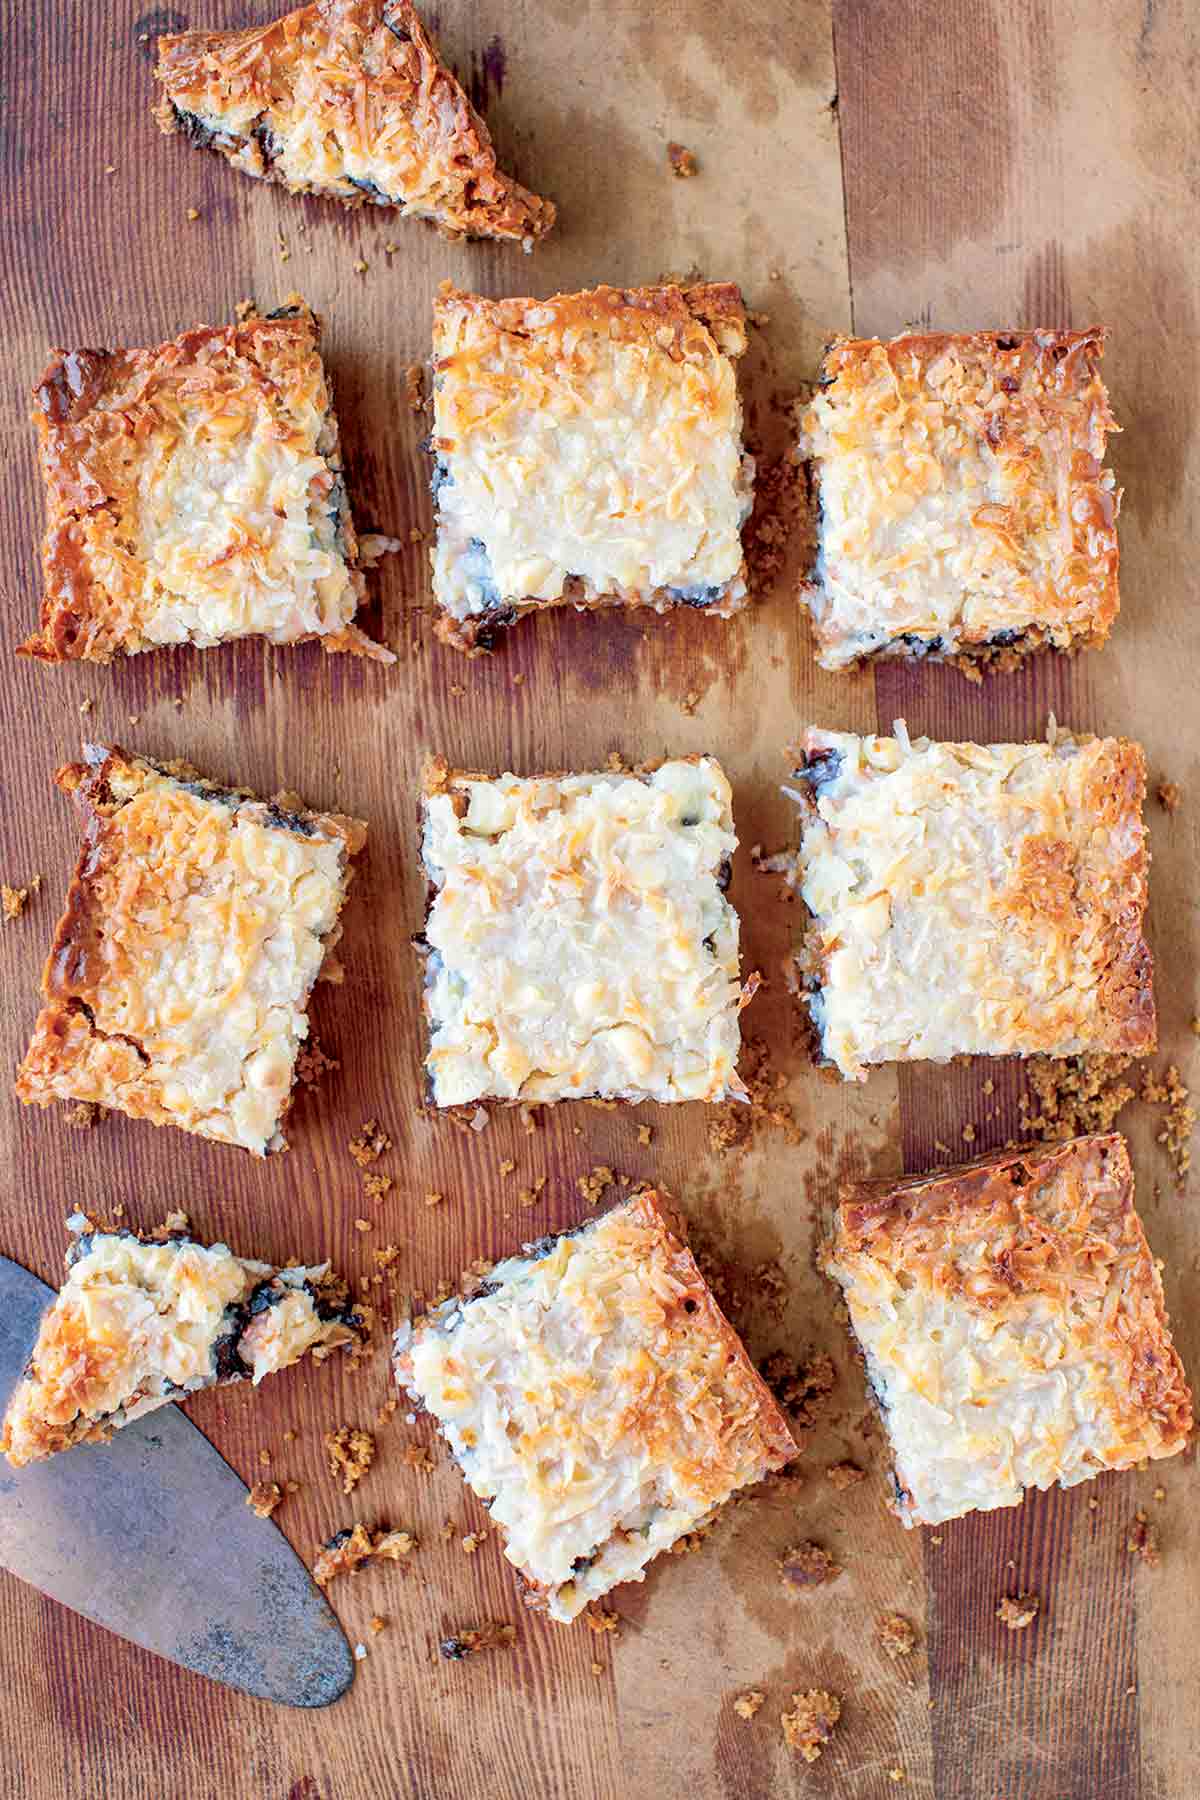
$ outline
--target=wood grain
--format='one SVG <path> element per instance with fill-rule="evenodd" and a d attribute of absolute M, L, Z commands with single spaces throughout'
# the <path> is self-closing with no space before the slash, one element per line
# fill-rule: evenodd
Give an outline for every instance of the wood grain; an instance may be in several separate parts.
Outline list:
<path fill-rule="evenodd" d="M 418 972 L 407 944 L 424 900 L 414 845 L 417 773 L 428 750 L 477 768 L 598 767 L 615 748 L 634 758 L 714 748 L 730 770 L 742 844 L 779 848 L 791 835 L 784 746 L 803 716 L 870 725 L 873 687 L 816 673 L 791 593 L 792 566 L 740 620 L 551 617 L 522 625 L 493 660 L 469 664 L 430 639 L 426 542 L 415 541 L 371 578 L 374 622 L 401 655 L 395 671 L 261 645 L 147 656 L 105 670 L 0 664 L 4 880 L 45 879 L 26 916 L 0 930 L 0 1036 L 9 1068 L 21 1054 L 35 1010 L 37 976 L 76 849 L 75 820 L 48 780 L 85 732 L 369 818 L 371 841 L 345 917 L 345 986 L 317 994 L 316 1034 L 341 1067 L 296 1102 L 287 1156 L 265 1161 L 114 1117 L 87 1134 L 0 1099 L 0 1143 L 11 1178 L 0 1248 L 51 1278 L 61 1265 L 64 1215 L 81 1201 L 147 1226 L 182 1204 L 198 1229 L 262 1257 L 328 1257 L 360 1276 L 375 1246 L 401 1246 L 400 1289 L 428 1291 L 469 1264 L 580 1217 L 579 1177 L 597 1164 L 667 1184 L 743 1295 L 735 1310 L 754 1353 L 821 1346 L 846 1359 L 811 1246 L 840 1171 L 895 1157 L 896 1083 L 886 1074 L 865 1093 L 819 1081 L 805 1065 L 779 974 L 794 922 L 777 884 L 740 853 L 734 879 L 748 962 L 771 977 L 746 1026 L 767 1041 L 806 1140 L 796 1149 L 770 1130 L 730 1158 L 710 1152 L 704 1109 L 557 1109 L 532 1137 L 508 1114 L 477 1136 L 420 1110 Z M 424 420 L 404 406 L 404 369 L 427 355 L 431 295 L 443 277 L 497 294 L 651 280 L 667 269 L 733 277 L 768 316 L 744 372 L 750 434 L 768 466 L 787 446 L 786 405 L 849 313 L 830 13 L 825 0 L 746 5 L 736 25 L 710 0 L 443 4 L 442 44 L 485 104 L 504 160 L 560 203 L 561 230 L 536 255 L 446 242 L 414 223 L 287 197 L 154 130 L 146 36 L 169 24 L 236 26 L 268 17 L 268 0 L 212 0 L 154 13 L 103 0 L 83 31 L 73 9 L 6 0 L 2 253 L 4 316 L 0 521 L 12 644 L 36 618 L 39 500 L 25 399 L 50 347 L 156 342 L 195 322 L 226 320 L 244 295 L 271 306 L 296 287 L 323 315 L 357 522 L 407 538 L 430 528 Z M 820 1472 L 840 1456 L 877 1461 L 861 1392 L 844 1367 L 833 1413 L 807 1450 L 801 1481 L 735 1507 L 700 1555 L 667 1559 L 617 1603 L 626 1621 L 616 1642 L 523 1614 L 494 1538 L 466 1556 L 460 1536 L 486 1521 L 445 1459 L 421 1475 L 403 1454 L 428 1436 L 399 1415 L 379 1433 L 379 1460 L 350 1502 L 324 1471 L 320 1435 L 338 1424 L 370 1425 L 390 1388 L 384 1351 L 358 1376 L 332 1363 L 195 1399 L 189 1412 L 243 1476 L 299 1480 L 277 1521 L 304 1556 L 353 1517 L 415 1528 L 422 1546 L 407 1564 L 366 1571 L 330 1591 L 352 1641 L 369 1646 L 351 1695 L 320 1716 L 274 1713 L 122 1645 L 5 1577 L 0 1583 L 0 1737 L 6 1746 L 5 1791 L 40 1800 L 90 1795 L 289 1800 L 608 1800 L 687 1788 L 703 1800 L 809 1792 L 815 1778 L 785 1750 L 778 1720 L 794 1688 L 832 1684 L 846 1694 L 846 1718 L 820 1779 L 865 1800 L 894 1792 L 887 1768 L 903 1763 L 912 1796 L 930 1792 L 923 1655 L 901 1673 L 872 1644 L 872 1619 L 887 1600 L 921 1619 L 920 1546 L 887 1527 L 879 1473 L 841 1499 Z M 774 1558 L 805 1535 L 830 1542 L 847 1573 L 808 1606 L 785 1601 Z M 367 1203 L 346 1142 L 372 1116 L 392 1133 L 387 1199 Z M 493 1617 L 518 1624 L 513 1651 L 450 1665 L 435 1654 L 440 1637 Z M 776 1262 L 787 1286 L 782 1312 L 755 1286 L 753 1271 Z M 696 152 L 700 176 L 674 179 L 665 152 L 671 138 Z M 733 1697 L 752 1686 L 769 1696 L 753 1726 L 733 1714 Z M 517 1199 L 541 1175 L 547 1182 L 534 1207 Z"/>
<path fill-rule="evenodd" d="M 974 689 L 948 671 L 885 671 L 876 684 L 881 728 L 897 715 L 934 736 L 1002 739 L 1040 734 L 1049 710 L 1067 725 L 1137 737 L 1146 745 L 1152 777 L 1184 785 L 1184 810 L 1172 819 L 1150 802 L 1153 866 L 1150 933 L 1156 951 L 1162 1054 L 1196 1084 L 1200 1060 L 1188 1022 L 1196 1013 L 1198 839 L 1194 793 L 1200 750 L 1191 690 L 1200 642 L 1191 547 L 1197 525 L 1195 416 L 1196 146 L 1179 144 L 1175 121 L 1194 82 L 1200 39 L 1195 11 L 1184 5 L 1060 5 L 837 0 L 835 24 L 854 319 L 860 333 L 891 333 L 911 319 L 939 328 L 1106 323 L 1113 329 L 1105 372 L 1124 431 L 1113 457 L 1126 491 L 1121 521 L 1123 615 L 1103 656 L 1045 662 Z M 1200 1593 L 1191 1460 L 1034 1499 L 1020 1509 L 925 1533 L 935 1792 L 944 1800 L 1190 1794 L 1196 1782 L 1187 1760 L 1196 1740 L 1194 1619 Z M 949 1071 L 904 1071 L 900 1086 L 905 1166 L 918 1169 L 959 1154 L 963 1122 L 976 1125 L 975 1151 L 996 1146 L 1019 1130 L 1015 1076 L 974 1064 Z M 1181 1354 L 1195 1370 L 1200 1339 L 1189 1299 L 1200 1243 L 1189 1194 L 1177 1194 L 1144 1109 L 1121 1119 L 1134 1141 L 1140 1204 L 1163 1269 Z M 1159 1519 L 1168 1548 L 1161 1571 L 1143 1570 L 1124 1552 L 1125 1527 L 1140 1504 Z M 1039 1591 L 1044 1611 L 1032 1630 L 1010 1635 L 992 1616 L 1000 1592 Z"/>

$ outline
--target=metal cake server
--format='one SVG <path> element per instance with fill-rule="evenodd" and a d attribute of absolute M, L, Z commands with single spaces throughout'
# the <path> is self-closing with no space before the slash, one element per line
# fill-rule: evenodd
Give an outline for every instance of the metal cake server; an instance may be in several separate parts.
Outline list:
<path fill-rule="evenodd" d="M 337 1699 L 353 1681 L 355 1662 L 335 1615 L 279 1529 L 247 1509 L 245 1485 L 176 1406 L 167 1405 L 120 1430 L 109 1444 L 80 1447 L 16 1471 L 0 1458 L 0 1565 L 88 1619 L 180 1665 L 254 1696 L 297 1707 L 322 1707 Z M 22 1372 L 52 1290 L 18 1264 L 0 1256 L 0 1403 L 6 1399 Z"/>

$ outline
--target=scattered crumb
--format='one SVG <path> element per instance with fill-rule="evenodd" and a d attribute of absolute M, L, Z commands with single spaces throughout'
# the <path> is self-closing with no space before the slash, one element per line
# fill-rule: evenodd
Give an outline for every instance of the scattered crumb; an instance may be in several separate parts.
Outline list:
<path fill-rule="evenodd" d="M 667 146 L 668 159 L 673 173 L 678 179 L 690 178 L 697 175 L 699 167 L 697 160 L 693 152 L 676 142 L 669 142 Z"/>
<path fill-rule="evenodd" d="M 602 1675 L 605 1671 L 604 1664 L 594 1659 L 591 1664 L 591 1672 L 595 1675 Z"/>
<path fill-rule="evenodd" d="M 774 1352 L 764 1363 L 762 1373 L 776 1400 L 789 1413 L 794 1429 L 801 1432 L 812 1429 L 827 1409 L 837 1380 L 837 1371 L 832 1359 L 824 1352 L 815 1353 L 802 1364 L 796 1364 L 783 1352 Z"/>
<path fill-rule="evenodd" d="M 1157 1527 L 1150 1523 L 1144 1510 L 1139 1509 L 1127 1532 L 1126 1541 L 1126 1552 L 1138 1556 L 1147 1567 L 1157 1567 L 1161 1559 L 1160 1541 Z"/>
<path fill-rule="evenodd" d="M 71 1129 L 89 1129 L 95 1124 L 102 1111 L 98 1103 L 81 1101 L 69 1105 L 64 1116 L 64 1123 Z"/>
<path fill-rule="evenodd" d="M 370 1202 L 377 1202 L 383 1199 L 394 1185 L 392 1176 L 372 1171 L 365 1171 L 361 1176 L 364 1195 Z"/>
<path fill-rule="evenodd" d="M 78 710 L 81 715 L 85 715 L 91 711 L 94 703 L 91 697 L 85 697 L 79 704 Z"/>
<path fill-rule="evenodd" d="M 405 392 L 409 409 L 415 414 L 421 412 L 425 405 L 424 370 L 422 364 L 410 364 L 405 371 Z"/>
<path fill-rule="evenodd" d="M 593 1602 L 588 1606 L 585 1615 L 589 1627 L 595 1634 L 606 1634 L 619 1635 L 619 1616 L 613 1611 L 605 1609 L 599 1602 Z"/>
<path fill-rule="evenodd" d="M 996 1609 L 996 1616 L 1011 1631 L 1018 1631 L 1026 1628 L 1034 1621 L 1040 1609 L 1040 1598 L 1035 1594 L 1002 1597 Z"/>
<path fill-rule="evenodd" d="M 876 1638 L 881 1647 L 890 1658 L 899 1659 L 912 1653 L 917 1643 L 917 1633 L 912 1623 L 902 1615 L 894 1612 L 881 1614 L 876 1622 Z"/>
<path fill-rule="evenodd" d="M 1090 1055 L 1063 1059 L 1031 1058 L 1025 1072 L 1040 1112 L 1025 1119 L 1025 1128 L 1038 1138 L 1054 1141 L 1064 1140 L 1080 1135 L 1109 1133 L 1120 1110 L 1134 1097 L 1134 1086 L 1117 1080 L 1131 1065 L 1132 1059 L 1124 1055 Z M 1023 1100 L 1022 1111 L 1027 1110 L 1029 1102 Z"/>
<path fill-rule="evenodd" d="M 786 1551 L 777 1564 L 780 1580 L 786 1588 L 797 1591 L 822 1585 L 844 1572 L 829 1552 L 814 1542 L 808 1541 Z"/>
<path fill-rule="evenodd" d="M 387 1621 L 386 1617 L 379 1615 L 373 1615 L 369 1622 L 369 1629 L 373 1634 L 377 1635 L 383 1631 L 387 1625 Z"/>
<path fill-rule="evenodd" d="M 360 1168 L 366 1168 L 379 1157 L 393 1149 L 392 1140 L 376 1119 L 372 1119 L 363 1124 L 359 1134 L 348 1141 L 347 1148 L 350 1156 Z"/>
<path fill-rule="evenodd" d="M 265 1448 L 260 1448 L 258 1455 L 258 1460 L 261 1466 L 269 1466 L 271 1459 L 271 1452 Z"/>
<path fill-rule="evenodd" d="M 1156 1141 L 1166 1149 L 1174 1170 L 1177 1186 L 1182 1189 L 1186 1183 L 1191 1165 L 1190 1141 L 1196 1122 L 1196 1110 L 1190 1103 L 1190 1092 L 1180 1077 L 1177 1067 L 1171 1064 L 1160 1081 L 1148 1070 L 1144 1071 L 1139 1096 L 1145 1102 L 1163 1107 L 1166 1111 L 1163 1124 L 1156 1134 Z"/>
<path fill-rule="evenodd" d="M 826 1477 L 835 1491 L 844 1491 L 865 1479 L 865 1471 L 852 1461 L 843 1461 L 826 1468 Z"/>
<path fill-rule="evenodd" d="M 889 1768 L 887 1772 L 889 1779 L 898 1784 L 905 1780 L 905 1774 L 902 1768 L 898 1766 L 894 1766 Z"/>
<path fill-rule="evenodd" d="M 760 467 L 756 476 L 753 510 L 743 532 L 749 583 L 754 596 L 764 596 L 775 584 L 783 572 L 793 542 L 807 536 L 810 541 L 804 548 L 814 550 L 805 472 L 802 465 L 791 455 L 783 455 Z M 796 862 L 794 854 L 789 852 L 786 863 L 794 869 Z M 787 873 L 786 867 L 775 872 Z"/>
<path fill-rule="evenodd" d="M 201 215 L 199 209 L 193 206 L 186 209 L 185 216 L 189 222 L 194 222 L 198 221 Z"/>
<path fill-rule="evenodd" d="M 428 1449 L 422 1445 L 410 1445 L 405 1448 L 404 1459 L 406 1464 L 423 1474 L 430 1474 L 434 1471 L 435 1463 Z"/>
<path fill-rule="evenodd" d="M 605 1191 L 616 1179 L 612 1168 L 602 1165 L 594 1166 L 589 1175 L 579 1177 L 577 1181 L 578 1190 L 585 1200 L 592 1206 L 598 1205 Z"/>
<path fill-rule="evenodd" d="M 1152 1497 L 1156 1503 L 1160 1503 L 1166 1499 L 1166 1489 L 1160 1485 L 1154 1489 Z"/>
<path fill-rule="evenodd" d="M 361 1565 L 372 1558 L 396 1561 L 418 1549 L 418 1541 L 414 1534 L 404 1529 L 371 1532 L 360 1521 L 352 1527 L 342 1530 L 329 1539 L 317 1555 L 312 1572 L 317 1585 L 323 1588 L 340 1575 L 356 1572 Z"/>
<path fill-rule="evenodd" d="M 475 1553 L 488 1534 L 486 1529 L 466 1534 L 460 1541 L 460 1546 L 463 1552 L 470 1555 Z"/>
<path fill-rule="evenodd" d="M 386 556 L 398 553 L 403 549 L 405 543 L 401 539 L 381 533 L 371 532 L 361 535 L 358 541 L 358 559 L 360 567 L 372 569 L 378 566 Z"/>
<path fill-rule="evenodd" d="M 780 1714 L 785 1742 L 808 1763 L 815 1762 L 832 1736 L 841 1714 L 841 1703 L 838 1697 L 826 1691 L 814 1689 L 792 1695 L 793 1711 Z"/>
<path fill-rule="evenodd" d="M 34 876 L 25 887 L 14 887 L 7 884 L 0 884 L 0 909 L 4 922 L 14 921 L 22 915 L 31 896 L 37 894 L 42 884 L 41 874 Z"/>
<path fill-rule="evenodd" d="M 472 1655 L 491 1650 L 511 1647 L 516 1639 L 516 1628 L 512 1623 L 492 1621 L 479 1628 L 473 1628 L 461 1631 L 441 1641 L 439 1648 L 442 1658 L 448 1661 L 460 1661 Z"/>
<path fill-rule="evenodd" d="M 371 1433 L 359 1428 L 344 1426 L 325 1434 L 323 1439 L 330 1475 L 341 1480 L 343 1493 L 349 1495 L 367 1473 L 375 1456 L 375 1440 Z"/>
<path fill-rule="evenodd" d="M 643 1124 L 638 1126 L 637 1133 L 637 1137 L 639 1144 L 646 1146 L 650 1145 L 652 1141 L 652 1128 L 648 1125 Z"/>
<path fill-rule="evenodd" d="M 941 1547 L 944 1538 L 939 1534 L 934 1534 L 929 1537 L 928 1541 L 931 1546 L 936 1547 Z"/>
<path fill-rule="evenodd" d="M 787 1144 L 796 1145 L 803 1141 L 803 1133 L 796 1124 L 791 1107 L 781 1101 L 780 1096 L 788 1084 L 788 1077 L 774 1070 L 765 1039 L 754 1038 L 743 1041 L 738 1072 L 747 1091 L 748 1101 L 728 1102 L 714 1108 L 709 1130 L 710 1147 L 719 1154 L 747 1145 L 756 1128 L 769 1125 L 783 1132 Z"/>
<path fill-rule="evenodd" d="M 974 1142 L 976 1137 L 976 1127 L 969 1123 L 963 1126 L 961 1134 L 962 1138 L 965 1143 L 970 1144 Z"/>
<path fill-rule="evenodd" d="M 689 690 L 680 703 L 680 710 L 688 717 L 694 716 L 702 697 L 698 691 Z"/>
<path fill-rule="evenodd" d="M 516 1167 L 515 1161 L 508 1159 L 502 1159 L 499 1164 L 499 1174 L 503 1177 L 508 1175 L 514 1172 Z"/>
<path fill-rule="evenodd" d="M 518 1204 L 524 1208 L 529 1208 L 535 1205 L 540 1198 L 546 1183 L 546 1177 L 542 1175 L 536 1179 L 531 1188 L 522 1188 L 518 1193 Z"/>
<path fill-rule="evenodd" d="M 1177 783 L 1170 781 L 1163 781 L 1156 787 L 1156 799 L 1164 811 L 1171 815 L 1176 813 L 1182 803 L 1182 789 Z"/>
<path fill-rule="evenodd" d="M 744 1720 L 752 1720 L 765 1702 L 765 1694 L 758 1690 L 749 1690 L 735 1698 L 733 1705 L 735 1713 Z"/>
<path fill-rule="evenodd" d="M 398 1397 L 390 1397 L 383 1402 L 376 1415 L 374 1423 L 377 1431 L 386 1427 L 390 1422 L 399 1405 Z"/>
<path fill-rule="evenodd" d="M 258 1481 L 252 1486 L 247 1494 L 245 1503 L 260 1517 L 269 1518 L 282 1502 L 284 1497 L 283 1490 L 277 1482 Z"/>
<path fill-rule="evenodd" d="M 368 270 L 369 266 L 366 259 L 360 258 L 354 262 L 353 267 L 356 273 L 361 274 L 365 274 Z"/>
<path fill-rule="evenodd" d="M 296 1078 L 305 1085 L 315 1085 L 325 1074 L 337 1070 L 340 1066 L 339 1062 L 325 1053 L 315 1038 L 310 1036 L 298 1055 L 296 1063 Z"/>
<path fill-rule="evenodd" d="M 373 1222 L 364 1218 L 355 1218 L 353 1222 L 355 1229 L 361 1233 L 369 1233 L 373 1228 Z"/>

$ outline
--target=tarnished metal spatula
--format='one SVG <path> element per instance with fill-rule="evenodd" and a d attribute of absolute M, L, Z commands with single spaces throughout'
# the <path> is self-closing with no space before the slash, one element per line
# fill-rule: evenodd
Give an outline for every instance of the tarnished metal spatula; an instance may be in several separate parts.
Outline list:
<path fill-rule="evenodd" d="M 306 1569 L 278 1529 L 246 1508 L 246 1487 L 179 1409 L 168 1405 L 122 1429 L 109 1444 L 82 1447 L 14 1471 L 0 1458 L 0 1566 L 111 1631 L 190 1669 L 258 1697 L 297 1707 L 321 1707 L 338 1698 L 352 1682 L 355 1663 L 337 1620 Z M 22 1267 L 0 1256 L 0 1407 L 20 1375 L 52 1290 Z"/>

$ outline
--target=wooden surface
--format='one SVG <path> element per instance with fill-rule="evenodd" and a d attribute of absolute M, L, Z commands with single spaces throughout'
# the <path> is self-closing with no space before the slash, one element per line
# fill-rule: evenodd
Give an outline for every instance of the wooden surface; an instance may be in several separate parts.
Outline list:
<path fill-rule="evenodd" d="M 351 1694 L 326 1714 L 283 1714 L 169 1668 L 0 1576 L 0 1727 L 6 1796 L 298 1800 L 613 1800 L 689 1792 L 704 1800 L 814 1793 L 975 1800 L 1186 1800 L 1195 1787 L 1197 1551 L 1191 1459 L 918 1536 L 891 1521 L 864 1396 L 810 1255 L 841 1173 L 924 1166 L 972 1120 L 984 1148 L 1015 1130 L 1015 1079 L 984 1100 L 981 1069 L 880 1074 L 857 1090 L 822 1081 L 804 1065 L 778 971 L 795 926 L 791 910 L 745 852 L 790 836 L 782 747 L 803 720 L 861 729 L 904 715 L 914 731 L 985 738 L 1039 734 L 1046 718 L 1141 736 L 1154 773 L 1185 788 L 1173 819 L 1153 808 L 1152 915 L 1165 1048 L 1194 1078 L 1200 740 L 1191 691 L 1195 662 L 1197 153 L 1191 128 L 1199 33 L 1184 0 L 1144 7 L 879 0 L 748 4 L 735 18 L 706 0 L 441 6 L 440 33 L 518 175 L 560 202 L 561 231 L 536 255 L 448 244 L 416 224 L 288 198 L 153 130 L 145 36 L 185 17 L 104 0 L 81 31 L 76 9 L 6 2 L 0 524 L 11 644 L 36 618 L 39 502 L 25 398 L 50 345 L 148 343 L 298 287 L 323 314 L 358 524 L 403 535 L 429 529 L 422 421 L 403 407 L 403 371 L 427 353 L 429 296 L 443 276 L 499 294 L 652 278 L 670 269 L 735 279 L 767 315 L 744 371 L 750 434 L 766 468 L 785 446 L 784 411 L 832 328 L 1110 322 L 1126 605 L 1110 650 L 1074 665 L 1050 660 L 980 690 L 941 670 L 835 678 L 816 671 L 785 570 L 753 611 L 732 622 L 559 617 L 523 624 L 490 662 L 469 664 L 430 642 L 423 542 L 373 576 L 374 618 L 402 658 L 394 672 L 259 646 L 138 658 L 110 671 L 0 664 L 4 796 L 0 879 L 45 884 L 24 918 L 0 929 L 0 1030 L 8 1066 L 20 1056 L 36 1006 L 35 982 L 74 856 L 74 821 L 48 776 L 86 734 L 193 760 L 208 772 L 363 813 L 373 834 L 345 922 L 346 985 L 318 994 L 315 1031 L 341 1068 L 297 1100 L 288 1155 L 265 1162 L 115 1117 L 86 1135 L 0 1099 L 0 1144 L 12 1177 L 0 1248 L 53 1279 L 72 1207 L 123 1204 L 138 1225 L 183 1205 L 199 1230 L 261 1256 L 329 1256 L 359 1274 L 376 1246 L 401 1245 L 398 1288 L 423 1289 L 583 1211 L 576 1178 L 600 1163 L 678 1193 L 702 1245 L 728 1268 L 751 1351 L 829 1349 L 840 1367 L 832 1411 L 806 1447 L 799 1480 L 737 1505 L 697 1556 L 669 1558 L 615 1600 L 624 1622 L 617 1640 L 526 1616 L 491 1538 L 471 1557 L 438 1536 L 447 1517 L 464 1533 L 484 1518 L 443 1458 L 424 1476 L 403 1455 L 427 1436 L 400 1415 L 379 1434 L 379 1462 L 349 1502 L 324 1470 L 319 1436 L 340 1423 L 370 1425 L 389 1385 L 383 1352 L 358 1376 L 331 1365 L 196 1399 L 188 1410 L 241 1473 L 299 1480 L 277 1520 L 303 1554 L 352 1518 L 414 1527 L 423 1543 L 408 1565 L 366 1571 L 331 1591 L 351 1639 L 370 1647 Z M 714 1156 L 701 1109 L 558 1109 L 532 1137 L 511 1117 L 468 1135 L 419 1112 L 414 774 L 428 749 L 480 767 L 591 767 L 616 748 L 633 757 L 712 748 L 731 772 L 742 847 L 734 879 L 748 962 L 772 978 L 745 1023 L 769 1048 L 805 1142 L 762 1127 L 745 1153 Z M 1188 1366 L 1200 1370 L 1200 1329 L 1187 1306 L 1200 1235 L 1141 1114 L 1131 1108 L 1143 1206 Z M 777 1717 L 793 1689 L 830 1685 L 846 1702 L 838 1739 L 811 1770 L 783 1750 Z M 773 1559 L 806 1536 L 829 1545 L 846 1573 L 798 1604 L 782 1596 Z M 366 1203 L 345 1143 L 372 1116 L 392 1133 L 387 1200 Z M 516 1648 L 456 1665 L 436 1658 L 437 1639 L 488 1618 L 516 1622 Z M 1163 1567 L 1134 1567 L 1123 1532 L 1139 1503 L 1162 1521 Z M 917 1622 L 922 1650 L 892 1665 L 871 1637 L 885 1607 Z M 1001 1591 L 1039 1591 L 1039 1624 L 1010 1636 L 992 1616 Z M 270 15 L 263 1 L 208 0 L 186 23 L 239 26 Z M 822 1470 L 847 1455 L 870 1467 L 869 1480 L 838 1497 Z M 701 175 L 677 182 L 666 165 L 671 137 L 698 153 Z M 777 1263 L 787 1290 L 773 1308 L 755 1271 Z M 753 1724 L 731 1708 L 750 1686 L 768 1695 Z M 545 1174 L 537 1206 L 516 1198 Z"/>

